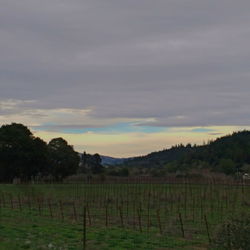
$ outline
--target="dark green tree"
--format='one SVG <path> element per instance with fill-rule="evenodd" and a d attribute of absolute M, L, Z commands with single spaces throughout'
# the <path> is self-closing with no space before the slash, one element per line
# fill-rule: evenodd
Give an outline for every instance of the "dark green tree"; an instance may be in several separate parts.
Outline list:
<path fill-rule="evenodd" d="M 48 145 L 49 157 L 50 166 L 49 173 L 56 179 L 54 180 L 60 181 L 67 176 L 72 175 L 76 173 L 79 166 L 80 159 L 78 153 L 74 151 L 73 147 L 66 142 L 63 138 L 55 138 L 50 141 Z"/>
<path fill-rule="evenodd" d="M 237 170 L 236 165 L 231 159 L 220 159 L 218 166 L 218 171 L 221 172 L 222 172 L 228 175 L 233 174 L 235 174 Z"/>
<path fill-rule="evenodd" d="M 81 165 L 82 172 L 88 172 L 94 174 L 99 174 L 104 172 L 104 168 L 101 164 L 101 158 L 99 154 L 93 154 L 95 155 L 88 154 L 85 152 L 84 152 L 81 158 L 82 167 Z"/>
<path fill-rule="evenodd" d="M 99 154 L 94 154 L 92 158 L 93 160 L 93 164 L 91 168 L 93 174 L 98 174 L 102 173 L 104 169 L 102 165 L 101 164 L 101 158 Z"/>
<path fill-rule="evenodd" d="M 30 180 L 32 176 L 35 176 L 39 174 L 43 174 L 47 165 L 47 146 L 45 142 L 38 138 L 34 137 L 29 129 L 25 126 L 21 124 L 13 123 L 9 125 L 3 125 L 0 129 L 0 181 L 11 182 L 15 178 L 20 178 L 24 181 Z"/>

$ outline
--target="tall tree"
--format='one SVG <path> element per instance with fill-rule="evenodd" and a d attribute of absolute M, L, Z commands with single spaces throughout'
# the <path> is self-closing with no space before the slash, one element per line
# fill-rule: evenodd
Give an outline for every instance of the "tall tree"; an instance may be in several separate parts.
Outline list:
<path fill-rule="evenodd" d="M 13 123 L 9 125 L 3 125 L 0 129 L 0 181 L 5 181 L 9 182 L 16 178 L 20 178 L 23 180 L 30 180 L 32 176 L 36 176 L 39 172 L 40 173 L 44 172 L 45 167 L 47 164 L 47 146 L 45 142 L 38 138 L 35 138 L 27 127 L 21 124 Z"/>
<path fill-rule="evenodd" d="M 59 181 L 61 180 L 65 177 L 70 175 L 75 174 L 79 166 L 79 163 L 80 159 L 78 153 L 74 151 L 73 147 L 66 142 L 63 138 L 55 138 L 50 141 L 48 145 L 49 157 L 50 167 L 49 171 L 55 179 Z"/>

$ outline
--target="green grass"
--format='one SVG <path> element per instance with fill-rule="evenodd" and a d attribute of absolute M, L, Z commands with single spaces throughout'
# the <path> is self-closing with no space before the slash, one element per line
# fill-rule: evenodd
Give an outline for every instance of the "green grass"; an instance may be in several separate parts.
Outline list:
<path fill-rule="evenodd" d="M 31 249 L 82 249 L 82 224 L 64 223 L 54 219 L 43 218 L 36 215 L 32 215 L 27 210 L 20 211 L 3 208 L 1 210 L 0 237 L 0 250 Z M 147 233 L 141 233 L 137 231 L 115 227 L 106 228 L 88 227 L 87 230 L 87 249 L 112 249 L 116 250 L 121 249 L 187 249 L 193 249 L 193 246 L 199 246 L 205 243 L 202 237 L 190 240 L 175 237 L 161 236 L 155 232 Z"/>
<path fill-rule="evenodd" d="M 222 185 L 197 185 L 185 183 L 181 184 L 63 184 L 19 185 L 0 185 L 0 205 L 1 209 L 0 226 L 0 249 L 82 249 L 82 234 L 83 206 L 88 205 L 87 220 L 87 249 L 204 249 L 208 244 L 208 239 L 204 217 L 206 215 L 211 236 L 217 225 L 230 216 L 239 212 L 250 210 L 250 187 L 246 186 L 243 191 L 242 186 Z M 182 217 L 185 235 L 184 240 L 182 237 L 181 226 L 179 218 L 180 212 Z M 108 226 L 106 229 L 106 210 L 108 214 Z M 139 221 L 140 214 L 142 232 L 140 232 Z M 162 235 L 160 234 L 159 219 L 162 230 Z M 73 209 L 75 205 L 76 219 Z M 124 227 L 122 228 L 121 215 Z"/>

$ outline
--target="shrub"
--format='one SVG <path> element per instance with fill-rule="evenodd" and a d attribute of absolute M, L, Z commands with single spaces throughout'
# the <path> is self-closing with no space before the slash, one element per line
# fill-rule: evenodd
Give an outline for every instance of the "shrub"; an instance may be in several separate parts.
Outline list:
<path fill-rule="evenodd" d="M 250 250 L 250 213 L 241 213 L 226 221 L 219 225 L 216 231 L 215 232 L 212 242 L 213 249 L 222 249 L 220 250 L 227 249 L 233 249 Z"/>

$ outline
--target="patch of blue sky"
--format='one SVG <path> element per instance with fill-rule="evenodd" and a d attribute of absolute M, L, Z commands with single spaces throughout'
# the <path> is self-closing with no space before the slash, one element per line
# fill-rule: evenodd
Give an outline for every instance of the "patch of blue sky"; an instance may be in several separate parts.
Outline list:
<path fill-rule="evenodd" d="M 81 127 L 67 127 L 52 123 L 47 123 L 37 127 L 33 127 L 33 130 L 38 131 L 55 131 L 63 133 L 74 134 L 81 134 L 90 132 L 94 133 L 105 134 L 107 134 L 132 133 L 140 132 L 143 133 L 155 133 L 165 131 L 169 128 L 150 126 L 142 126 L 135 124 L 137 123 L 133 123 L 127 122 L 129 123 L 118 123 L 113 125 L 100 127 L 85 127 L 87 128 Z"/>
<path fill-rule="evenodd" d="M 196 128 L 191 130 L 192 132 L 201 133 L 214 132 L 215 130 L 214 129 L 204 128 L 200 127 L 202 128 Z"/>
<path fill-rule="evenodd" d="M 153 133 L 162 132 L 167 130 L 167 128 L 163 127 L 146 126 L 145 126 L 137 126 L 137 127 L 139 131 L 139 132 L 148 133 Z"/>
<path fill-rule="evenodd" d="M 123 133 L 131 133 L 135 132 L 148 133 L 155 133 L 159 132 L 164 131 L 167 129 L 165 128 L 149 126 L 140 126 L 133 123 L 118 123 L 110 126 L 101 127 L 97 128 L 95 127 L 91 128 L 63 128 L 61 131 L 65 133 L 77 133 L 77 134 L 90 132 L 97 133 L 108 133 L 112 134 Z"/>

